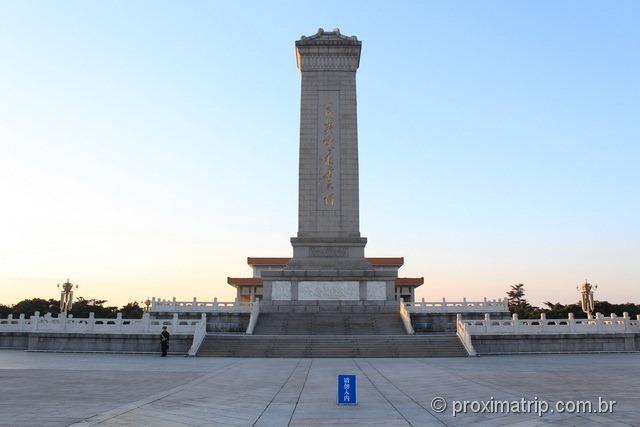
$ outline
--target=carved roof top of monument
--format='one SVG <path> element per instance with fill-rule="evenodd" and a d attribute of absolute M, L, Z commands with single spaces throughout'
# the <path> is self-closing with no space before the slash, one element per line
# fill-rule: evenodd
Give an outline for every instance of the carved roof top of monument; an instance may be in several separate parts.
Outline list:
<path fill-rule="evenodd" d="M 301 39 L 295 42 L 296 52 L 296 63 L 298 68 L 302 71 L 348 71 L 355 72 L 359 65 L 361 49 L 361 42 L 354 36 L 343 36 L 338 28 L 326 33 L 321 27 L 316 34 L 308 37 L 302 36 Z"/>
<path fill-rule="evenodd" d="M 309 36 L 301 36 L 300 40 L 296 41 L 296 46 L 329 45 L 361 45 L 361 41 L 358 40 L 356 36 L 346 36 L 341 34 L 339 28 L 336 28 L 331 31 L 325 31 L 320 27 L 315 35 Z"/>

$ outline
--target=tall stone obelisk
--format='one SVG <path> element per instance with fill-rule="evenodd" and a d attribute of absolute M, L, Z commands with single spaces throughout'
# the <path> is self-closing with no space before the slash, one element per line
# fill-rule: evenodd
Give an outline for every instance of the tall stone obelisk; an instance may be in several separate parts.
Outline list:
<path fill-rule="evenodd" d="M 328 32 L 319 29 L 315 35 L 302 38 L 295 43 L 297 65 L 301 73 L 300 149 L 299 156 L 299 208 L 297 237 L 291 238 L 294 256 L 283 270 L 262 271 L 264 299 L 269 300 L 394 300 L 396 270 L 375 270 L 363 255 L 367 240 L 360 235 L 359 222 L 358 144 L 357 129 L 356 74 L 360 62 L 361 42 L 354 36 L 348 37 L 341 35 L 338 29 Z"/>
<path fill-rule="evenodd" d="M 358 150 L 356 88 L 356 72 L 360 63 L 361 43 L 355 36 L 345 37 L 337 30 L 326 32 L 320 29 L 317 34 L 310 37 L 303 37 L 295 43 L 297 66 L 301 72 L 301 94 L 298 234 L 291 240 L 294 252 L 289 269 L 314 268 L 348 268 L 371 269 L 364 257 L 365 238 L 360 237 L 359 219 Z"/>

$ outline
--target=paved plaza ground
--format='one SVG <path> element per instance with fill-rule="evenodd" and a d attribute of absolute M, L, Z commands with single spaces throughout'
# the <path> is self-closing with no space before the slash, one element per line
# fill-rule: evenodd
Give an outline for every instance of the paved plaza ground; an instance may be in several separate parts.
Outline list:
<path fill-rule="evenodd" d="M 640 425 L 640 354 L 502 356 L 471 358 L 412 359 L 265 359 L 160 357 L 147 355 L 59 354 L 0 350 L 0 425 L 21 426 L 110 425 L 159 426 L 372 426 L 503 425 L 531 426 L 544 425 Z M 563 414 L 556 412 L 543 415 L 514 413 L 452 414 L 454 401 L 521 401 L 523 397 L 529 400 L 548 401 L 552 410 L 557 401 L 587 400 L 596 402 L 599 397 L 617 401 L 612 414 Z M 336 406 L 336 377 L 337 373 L 355 373 L 358 377 L 358 407 Z M 435 397 L 443 397 L 449 407 L 440 414 L 431 405 Z"/>

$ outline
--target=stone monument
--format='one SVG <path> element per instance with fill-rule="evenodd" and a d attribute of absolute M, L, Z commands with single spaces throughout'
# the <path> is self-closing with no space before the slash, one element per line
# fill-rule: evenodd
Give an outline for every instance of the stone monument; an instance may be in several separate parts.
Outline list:
<path fill-rule="evenodd" d="M 300 38 L 295 44 L 297 66 L 301 73 L 301 111 L 300 115 L 298 232 L 296 237 L 291 238 L 293 257 L 284 262 L 280 259 L 261 271 L 259 277 L 243 279 L 229 279 L 229 283 L 239 289 L 244 286 L 255 286 L 252 290 L 254 297 L 259 292 L 263 300 L 287 300 L 300 301 L 319 300 L 342 301 L 348 300 L 391 301 L 398 299 L 397 283 L 398 269 L 402 264 L 402 258 L 377 259 L 379 264 L 376 268 L 365 256 L 364 251 L 367 239 L 360 235 L 359 225 L 358 133 L 357 128 L 356 73 L 359 66 L 362 43 L 354 36 L 343 36 L 338 29 L 327 31 L 320 29 L 314 36 Z M 422 284 L 421 279 L 404 283 L 412 289 L 404 297 L 413 296 L 413 288 Z"/>

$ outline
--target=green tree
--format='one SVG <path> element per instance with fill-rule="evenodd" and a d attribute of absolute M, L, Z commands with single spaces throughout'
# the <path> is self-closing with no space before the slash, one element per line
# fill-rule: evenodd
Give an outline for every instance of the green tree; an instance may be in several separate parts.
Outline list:
<path fill-rule="evenodd" d="M 632 317 L 634 317 L 640 313 L 640 305 L 631 303 L 615 304 L 610 303 L 607 301 L 595 301 L 595 312 L 601 313 L 606 316 L 610 316 L 612 313 L 621 317 L 625 311 Z M 548 318 L 566 318 L 569 313 L 573 313 L 575 318 L 586 318 L 586 314 L 582 310 L 580 304 L 569 304 L 565 305 L 560 303 L 555 303 L 547 302 L 544 304 L 548 307 L 544 311 L 547 315 Z"/>
<path fill-rule="evenodd" d="M 13 305 L 12 310 L 15 317 L 22 313 L 28 316 L 34 315 L 35 311 L 39 311 L 41 315 L 48 313 L 56 314 L 59 313 L 59 301 L 52 299 L 47 300 L 39 298 L 35 298 L 31 299 L 25 299 Z"/>
<path fill-rule="evenodd" d="M 525 295 L 524 284 L 511 285 L 511 289 L 507 293 L 508 303 L 511 314 L 517 314 L 519 318 L 531 318 L 539 316 L 540 310 L 539 308 L 531 306 L 526 300 Z"/>
<path fill-rule="evenodd" d="M 543 310 L 548 318 L 567 318 L 569 313 L 573 313 L 575 318 L 586 318 L 586 315 L 578 304 L 569 304 L 565 305 L 558 302 L 554 304 L 548 301 L 544 304 L 548 307 Z"/>
<path fill-rule="evenodd" d="M 4 318 L 8 317 L 9 314 L 12 314 L 12 307 L 6 305 L 0 304 L 0 318 Z"/>
<path fill-rule="evenodd" d="M 128 318 L 137 319 L 142 318 L 144 311 L 142 307 L 140 307 L 138 302 L 134 301 L 127 304 L 120 308 L 119 312 L 121 313 L 123 318 Z"/>
<path fill-rule="evenodd" d="M 75 317 L 88 317 L 92 311 L 96 317 L 103 318 L 116 318 L 117 307 L 113 306 L 104 306 L 107 300 L 90 299 L 86 299 L 82 297 L 78 297 L 76 302 L 74 302 L 70 313 Z"/>
<path fill-rule="evenodd" d="M 606 316 L 610 315 L 612 312 L 618 316 L 622 316 L 624 312 L 629 313 L 630 317 L 636 317 L 640 312 L 640 305 L 632 303 L 614 304 L 610 303 L 607 301 L 595 301 L 595 312 L 599 312 Z"/>

